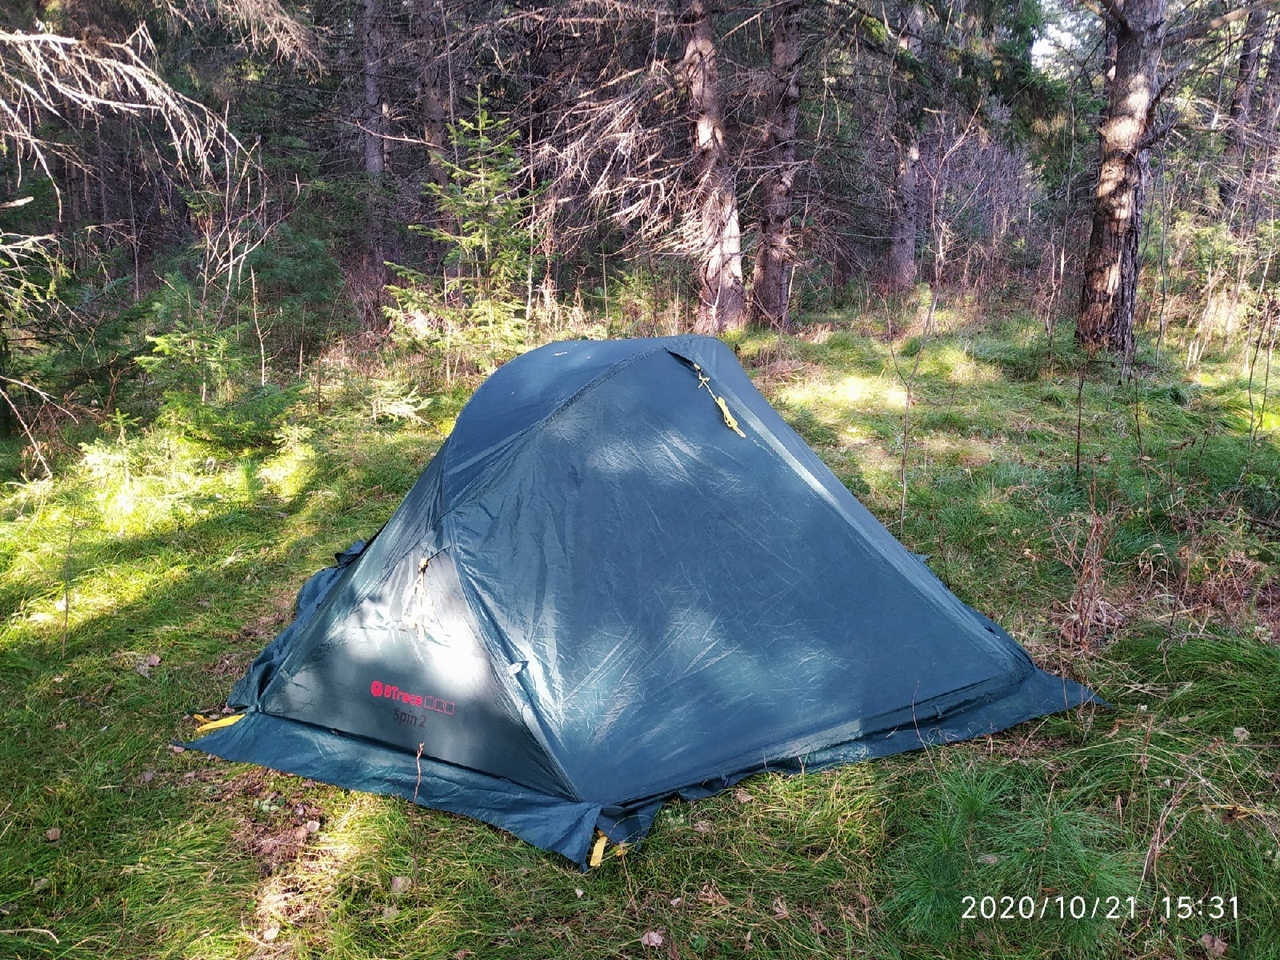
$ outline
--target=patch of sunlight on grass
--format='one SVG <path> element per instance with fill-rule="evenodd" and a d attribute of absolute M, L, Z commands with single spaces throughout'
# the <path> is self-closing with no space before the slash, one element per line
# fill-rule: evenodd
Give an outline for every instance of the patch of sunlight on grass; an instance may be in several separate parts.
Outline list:
<path fill-rule="evenodd" d="M 292 501 L 304 493 L 312 484 L 317 476 L 317 452 L 311 443 L 303 441 L 286 445 L 279 454 L 267 460 L 257 474 L 279 498 L 286 501 Z"/>
<path fill-rule="evenodd" d="M 1220 365 L 1199 367 L 1186 373 L 1186 379 L 1192 383 L 1205 388 L 1211 389 L 1229 387 L 1239 382 L 1240 375 L 1237 369 Z"/>
<path fill-rule="evenodd" d="M 452 434 L 456 425 L 457 414 L 444 418 L 437 422 L 436 427 L 436 431 L 441 438 L 446 438 Z"/>
<path fill-rule="evenodd" d="M 143 603 L 165 590 L 182 583 L 189 576 L 187 568 L 161 556 L 140 564 L 108 564 L 88 575 L 77 578 L 64 593 L 62 585 L 55 582 L 48 583 L 46 595 L 28 601 L 24 617 L 12 619 L 0 633 L 0 644 L 19 644 L 48 637 L 65 631 L 72 633 L 91 624 L 97 619 Z"/>
<path fill-rule="evenodd" d="M 925 346 L 926 355 L 922 365 L 944 377 L 953 384 L 964 386 L 986 385 L 998 383 L 1002 379 L 999 369 L 993 365 L 977 359 L 970 353 L 967 344 L 944 343 Z"/>
<path fill-rule="evenodd" d="M 900 384 L 891 383 L 882 378 L 855 374 L 849 374 L 834 382 L 813 379 L 782 386 L 777 393 L 780 399 L 789 404 L 832 406 L 843 407 L 851 410 L 873 412 L 900 412 L 905 409 L 906 393 Z"/>
<path fill-rule="evenodd" d="M 848 467 L 863 474 L 897 470 L 900 459 L 900 452 L 896 451 L 887 443 L 877 438 L 868 431 L 852 425 L 839 435 L 837 446 L 850 458 Z M 827 454 L 824 458 L 830 466 L 834 464 L 838 474 L 841 463 L 833 456 Z"/>
<path fill-rule="evenodd" d="M 1002 942 L 1000 922 L 962 916 L 965 895 L 1018 896 L 1027 892 L 1029 876 L 1043 889 L 1069 890 L 1090 900 L 1124 896 L 1138 889 L 1142 858 L 1105 813 L 1062 801 L 1046 788 L 1044 774 L 1037 769 L 987 763 L 959 763 L 960 755 L 940 759 L 934 776 L 915 797 L 916 808 L 903 807 L 890 812 L 899 837 L 885 864 L 897 878 L 897 889 L 885 900 L 885 910 L 908 934 L 940 947 L 981 930 L 983 940 L 1000 945 L 989 955 L 1008 956 L 1015 952 Z M 1021 934 L 1022 946 L 1034 945 L 1036 956 L 1082 957 L 1116 954 L 1122 942 L 1118 923 L 1095 915 L 1078 921 L 1044 915 Z"/>
<path fill-rule="evenodd" d="M 138 441 L 112 442 L 97 441 L 83 447 L 83 456 L 78 472 L 88 486 L 89 500 L 97 507 L 103 527 L 119 536 L 133 536 L 172 526 L 178 518 L 175 505 L 211 483 L 210 478 L 200 476 L 193 467 L 189 445 L 178 447 L 156 438 L 145 437 Z"/>
<path fill-rule="evenodd" d="M 26 518 L 13 525 L 21 534 L 3 572 L 3 580 L 28 586 L 52 582 L 66 561 L 68 537 L 66 532 L 54 537 L 48 535 L 54 531 L 71 531 L 72 521 L 70 512 L 59 509 L 46 509 L 34 517 Z"/>
<path fill-rule="evenodd" d="M 12 520 L 28 515 L 28 511 L 37 516 L 53 495 L 60 487 L 55 479 L 42 478 L 21 482 L 9 479 L 3 486 L 3 496 L 0 500 L 3 504 L 4 515 Z"/>
<path fill-rule="evenodd" d="M 906 408 L 907 392 L 898 384 L 887 383 L 881 379 L 853 376 L 849 376 L 842 379 L 837 386 L 838 393 L 851 405 L 859 409 L 871 409 L 881 412 L 887 411 L 900 412 Z"/>
<path fill-rule="evenodd" d="M 913 444 L 922 450 L 927 460 L 942 466 L 969 469 L 987 464 L 997 459 L 999 444 L 976 438 L 968 438 L 958 439 L 935 436 L 913 439 Z"/>
<path fill-rule="evenodd" d="M 402 831 L 406 816 L 440 817 L 408 806 L 402 801 L 352 792 L 341 797 L 341 809 L 335 811 L 300 857 L 261 884 L 254 899 L 253 929 L 243 932 L 246 939 L 260 947 L 266 934 L 272 931 L 271 947 L 327 956 L 364 956 L 368 943 L 360 944 L 358 933 L 376 931 L 375 937 L 412 941 L 418 949 L 428 949 L 432 943 L 443 945 L 459 934 L 459 919 L 442 905 L 447 898 L 422 895 L 422 891 L 448 886 L 458 878 L 435 877 L 436 857 L 421 849 L 421 860 L 402 848 L 386 849 L 388 837 Z M 451 818 L 443 818 L 446 825 L 457 823 Z"/>

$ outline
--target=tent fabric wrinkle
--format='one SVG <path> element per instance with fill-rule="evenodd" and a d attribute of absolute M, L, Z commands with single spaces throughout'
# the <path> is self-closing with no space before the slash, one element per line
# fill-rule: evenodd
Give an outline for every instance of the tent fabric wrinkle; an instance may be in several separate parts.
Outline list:
<path fill-rule="evenodd" d="M 556 342 L 513 359 L 485 381 L 462 410 L 450 435 L 386 524 L 369 542 L 354 545 L 302 586 L 293 622 L 266 647 L 228 698 L 244 720 L 209 732 L 191 745 L 227 759 L 253 762 L 351 788 L 394 795 L 487 822 L 585 866 L 598 831 L 618 844 L 642 841 L 665 801 L 706 797 L 763 770 L 798 773 L 996 732 L 1027 719 L 1098 701 L 1084 686 L 1041 672 L 1008 633 L 961 601 L 871 515 L 757 391 L 731 349 L 712 337 Z"/>

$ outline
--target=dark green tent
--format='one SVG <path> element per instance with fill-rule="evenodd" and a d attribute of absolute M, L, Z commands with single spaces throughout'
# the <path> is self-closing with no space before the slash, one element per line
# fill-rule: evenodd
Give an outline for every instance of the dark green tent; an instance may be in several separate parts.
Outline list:
<path fill-rule="evenodd" d="M 506 364 L 477 391 L 434 460 L 381 531 L 303 587 L 295 620 L 262 654 L 229 698 L 241 717 L 194 742 L 198 749 L 361 790 L 390 793 L 497 825 L 536 845 L 585 864 L 597 829 L 617 843 L 641 839 L 665 799 L 707 796 L 754 772 L 810 770 L 983 734 L 1094 699 L 1088 689 L 1040 671 L 1005 631 L 957 599 L 861 505 L 757 392 L 729 349 L 713 338 L 551 343 Z"/>

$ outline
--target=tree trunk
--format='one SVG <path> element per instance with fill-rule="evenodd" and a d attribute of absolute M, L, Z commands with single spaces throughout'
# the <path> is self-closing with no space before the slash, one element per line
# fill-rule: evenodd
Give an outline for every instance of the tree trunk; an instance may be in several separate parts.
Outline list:
<path fill-rule="evenodd" d="M 368 229 L 362 285 L 366 288 L 362 297 L 365 301 L 365 321 L 371 329 L 382 324 L 380 305 L 388 278 L 386 262 L 397 258 L 389 248 L 390 229 L 385 177 L 387 170 L 387 125 L 389 106 L 383 93 L 382 70 L 386 69 L 385 13 L 382 0 L 360 0 L 360 15 L 363 99 L 359 113 L 364 171 L 371 182 L 368 197 Z"/>
<path fill-rule="evenodd" d="M 426 153 L 423 181 L 441 191 L 448 182 L 448 173 L 443 161 L 447 138 L 448 102 L 448 86 L 443 15 L 436 0 L 415 0 L 413 28 L 418 67 L 416 81 L 416 106 Z M 432 189 L 422 190 L 422 221 L 427 230 L 443 228 L 442 215 Z M 446 253 L 440 240 L 431 239 L 429 257 L 434 262 L 442 263 Z"/>
<path fill-rule="evenodd" d="M 690 114 L 695 126 L 694 159 L 697 180 L 696 203 L 699 255 L 699 302 L 694 328 L 697 332 L 715 334 L 745 326 L 745 300 L 741 250 L 741 235 L 733 174 L 727 155 L 721 105 L 721 89 L 712 24 L 705 0 L 682 0 L 681 18 L 688 35 L 682 67 L 689 89 Z"/>
<path fill-rule="evenodd" d="M 383 173 L 386 168 L 385 112 L 388 107 L 383 98 L 380 72 L 384 67 L 385 39 L 383 35 L 383 12 L 381 0 L 361 0 L 360 8 L 362 39 L 362 66 L 363 98 L 361 125 L 365 173 L 376 176 Z"/>
<path fill-rule="evenodd" d="M 1253 97 L 1258 84 L 1260 59 L 1266 23 L 1267 10 L 1259 7 L 1250 14 L 1245 30 L 1238 64 L 1237 79 L 1232 98 L 1229 124 L 1227 128 L 1222 177 L 1219 183 L 1219 193 L 1224 212 L 1228 217 L 1232 216 L 1246 167 L 1245 159 Z"/>
<path fill-rule="evenodd" d="M 1147 171 L 1148 137 L 1158 89 L 1156 75 L 1164 43 L 1166 0 L 1128 0 L 1115 24 L 1115 60 L 1107 111 L 1099 132 L 1101 161 L 1094 203 L 1092 231 L 1086 255 L 1076 340 L 1091 353 L 1106 348 L 1120 354 L 1126 370 L 1134 349 L 1134 318 L 1140 268 L 1139 247 Z"/>
<path fill-rule="evenodd" d="M 444 28 L 434 9 L 434 0 L 418 0 L 414 23 L 418 62 L 417 93 L 419 116 L 428 154 L 427 180 L 442 185 L 448 180 L 442 161 L 447 135 L 447 78 L 444 63 Z"/>
<path fill-rule="evenodd" d="M 759 237 L 751 287 L 750 320 L 755 325 L 789 328 L 788 309 L 790 270 L 795 260 L 791 242 L 792 199 L 796 169 L 796 131 L 800 98 L 799 82 L 800 46 L 798 24 L 801 3 L 793 0 L 774 13 L 769 89 L 770 114 L 767 122 L 763 152 L 767 166 L 763 179 L 764 193 L 759 230 Z"/>
<path fill-rule="evenodd" d="M 918 169 L 920 157 L 917 133 L 910 122 L 898 122 L 894 138 L 897 161 L 890 197 L 890 225 L 889 246 L 885 257 L 884 282 L 890 291 L 897 292 L 912 288 L 917 280 L 916 247 L 918 228 Z"/>
<path fill-rule="evenodd" d="M 10 398 L 3 386 L 3 381 L 0 381 L 0 438 L 7 439 L 15 435 L 17 431 L 17 420 L 10 406 Z M 3 328 L 0 326 L 0 377 L 7 377 L 9 370 L 8 363 L 10 352 L 8 339 Z"/>
<path fill-rule="evenodd" d="M 901 84 L 895 100 L 890 107 L 893 117 L 892 136 L 895 152 L 895 168 L 889 194 L 889 241 L 882 272 L 885 285 L 892 293 L 912 288 L 917 280 L 916 252 L 919 208 L 918 191 L 920 153 L 916 126 L 918 107 L 910 82 L 902 80 L 901 69 L 895 62 L 893 79 Z M 902 26 L 897 37 L 897 47 L 912 58 L 919 56 L 924 28 L 924 8 L 919 3 L 911 2 L 906 8 Z"/>
<path fill-rule="evenodd" d="M 1255 129 L 1265 132 L 1267 136 L 1264 142 L 1270 148 L 1272 137 L 1280 123 L 1280 23 L 1273 23 L 1269 30 L 1270 50 L 1264 75 L 1259 84 L 1259 108 L 1256 112 Z"/>

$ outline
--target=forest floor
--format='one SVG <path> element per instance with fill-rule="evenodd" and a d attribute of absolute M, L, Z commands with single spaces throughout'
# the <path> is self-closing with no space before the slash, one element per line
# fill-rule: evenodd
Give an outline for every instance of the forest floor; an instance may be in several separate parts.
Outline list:
<path fill-rule="evenodd" d="M 1137 378 L 1120 386 L 1112 366 L 1082 364 L 1064 330 L 1050 349 L 1043 327 L 1016 308 L 958 304 L 943 310 L 812 317 L 794 336 L 744 335 L 733 343 L 761 390 L 872 511 L 964 600 L 1006 626 L 1042 667 L 1088 684 L 1111 704 L 1037 720 L 992 737 L 795 778 L 762 774 L 708 801 L 670 803 L 641 848 L 587 873 L 495 829 L 464 819 L 181 750 L 201 712 L 216 715 L 236 678 L 287 621 L 297 587 L 346 545 L 377 530 L 430 459 L 484 371 L 463 362 L 447 382 L 409 356 L 330 354 L 287 394 L 287 413 L 265 437 L 190 418 L 108 421 L 63 450 L 52 479 L 18 480 L 19 446 L 0 450 L 0 611 L 0 958 L 551 957 L 1273 958 L 1280 935 L 1280 423 L 1260 362 L 1251 379 L 1244 347 L 1211 349 L 1189 374 L 1175 338 L 1140 357 Z"/>

